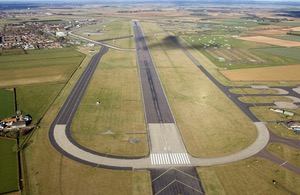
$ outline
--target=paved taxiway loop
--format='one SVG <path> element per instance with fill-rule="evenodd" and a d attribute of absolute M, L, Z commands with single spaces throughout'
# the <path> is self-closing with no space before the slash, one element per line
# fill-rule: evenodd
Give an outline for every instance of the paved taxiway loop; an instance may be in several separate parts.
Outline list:
<path fill-rule="evenodd" d="M 254 143 L 242 151 L 224 157 L 214 158 L 194 158 L 184 152 L 174 153 L 168 153 L 168 156 L 164 153 L 154 153 L 150 157 L 135 159 L 128 159 L 131 157 L 110 156 L 106 154 L 98 153 L 82 146 L 77 143 L 71 138 L 70 131 L 70 124 L 86 88 L 100 59 L 107 51 L 107 47 L 102 47 L 101 51 L 93 57 L 87 68 L 78 81 L 64 105 L 51 126 L 49 133 L 49 137 L 52 144 L 56 149 L 66 156 L 77 161 L 91 166 L 115 169 L 149 168 L 162 167 L 169 167 L 172 163 L 172 166 L 201 166 L 214 165 L 232 162 L 250 157 L 259 152 L 268 143 L 269 137 L 268 131 L 264 124 L 259 122 L 255 123 L 258 131 L 258 137 Z"/>

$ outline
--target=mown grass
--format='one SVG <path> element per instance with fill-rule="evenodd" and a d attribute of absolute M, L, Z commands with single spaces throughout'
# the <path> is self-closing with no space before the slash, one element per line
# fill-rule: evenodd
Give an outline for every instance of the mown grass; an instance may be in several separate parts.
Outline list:
<path fill-rule="evenodd" d="M 231 94 L 232 93 L 239 94 L 275 94 L 279 92 L 277 90 L 269 89 L 262 89 L 246 88 L 234 88 L 230 89 Z"/>
<path fill-rule="evenodd" d="M 269 150 L 277 156 L 281 158 L 298 167 L 300 167 L 300 150 L 280 143 L 270 143 L 268 146 L 268 150 Z"/>
<path fill-rule="evenodd" d="M 260 103 L 272 103 L 276 101 L 280 101 L 291 102 L 293 101 L 289 98 L 281 96 L 251 96 L 247 97 L 239 97 L 239 100 L 245 103 L 253 103 L 251 104 Z"/>
<path fill-rule="evenodd" d="M 126 156 L 146 156 L 148 153 L 148 144 L 144 117 L 143 106 L 140 89 L 138 72 L 134 52 L 110 50 L 103 56 L 80 105 L 72 124 L 72 135 L 80 144 L 89 148 L 106 154 Z M 136 144 L 129 143 L 130 139 L 137 139 L 141 141 Z M 97 100 L 100 104 L 96 105 Z"/>
<path fill-rule="evenodd" d="M 10 90 L 6 90 L 0 89 L 0 120 L 5 118 L 13 116 L 15 113 L 15 104 L 14 91 Z"/>
<path fill-rule="evenodd" d="M 299 134 L 294 133 L 294 131 L 285 127 L 283 124 L 278 124 L 275 122 L 271 122 L 273 123 L 268 123 L 267 126 L 269 130 L 270 130 L 279 136 L 282 137 L 291 139 L 300 140 L 300 138 Z"/>
<path fill-rule="evenodd" d="M 259 195 L 268 194 L 291 194 L 289 193 L 300 194 L 300 187 L 298 184 L 300 181 L 300 176 L 294 173 L 287 170 L 286 169 L 266 160 L 258 158 L 250 158 L 250 159 L 242 161 L 224 165 L 213 166 L 209 167 L 201 167 L 197 168 L 201 180 L 204 185 L 204 187 L 206 194 L 255 194 Z M 276 185 L 272 184 L 274 179 L 276 181 Z"/>
<path fill-rule="evenodd" d="M 82 69 L 78 69 L 60 95 L 48 111 L 42 121 L 39 128 L 32 137 L 30 142 L 23 152 L 25 159 L 26 187 L 25 189 L 27 194 L 97 194 L 101 193 L 112 194 L 142 194 L 151 194 L 151 190 L 150 173 L 147 171 L 118 171 L 87 166 L 70 159 L 64 156 L 53 148 L 48 139 L 48 130 L 58 112 L 84 69 L 91 58 L 90 53 L 81 65 Z M 85 178 L 84 181 L 77 178 Z"/>
<path fill-rule="evenodd" d="M 251 107 L 250 109 L 253 114 L 263 121 L 270 121 L 270 122 L 275 121 L 279 121 L 296 120 L 300 120 L 300 115 L 289 116 L 279 113 L 274 112 L 268 109 L 271 107 L 265 106 L 257 106 L 255 107 Z M 285 110 L 293 112 L 296 114 L 300 114 L 300 108 L 298 108 L 294 110 L 284 109 Z"/>
<path fill-rule="evenodd" d="M 3 194 L 7 192 L 15 191 L 19 189 L 18 182 L 18 169 L 17 148 L 17 144 L 16 140 L 7 139 L 3 138 L 0 138 L 0 154 L 1 158 L 0 163 L 0 193 Z"/>
<path fill-rule="evenodd" d="M 233 102 L 214 85 L 187 57 L 184 53 L 175 46 L 170 39 L 167 39 L 165 35 L 155 35 L 157 36 L 147 37 L 147 44 L 149 45 L 151 52 L 153 58 L 172 110 L 188 151 L 191 154 L 198 157 L 209 157 L 222 156 L 239 151 L 252 143 L 257 135 L 255 127 L 245 115 L 235 106 Z M 142 29 L 147 29 L 147 33 L 150 25 L 142 23 Z"/>

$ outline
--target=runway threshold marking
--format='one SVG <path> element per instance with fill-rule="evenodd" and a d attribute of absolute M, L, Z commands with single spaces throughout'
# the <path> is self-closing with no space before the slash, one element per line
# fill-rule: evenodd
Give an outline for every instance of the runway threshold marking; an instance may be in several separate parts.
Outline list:
<path fill-rule="evenodd" d="M 154 154 L 150 154 L 150 158 L 152 166 L 153 165 L 170 165 L 191 164 L 187 153 L 152 153 Z"/>

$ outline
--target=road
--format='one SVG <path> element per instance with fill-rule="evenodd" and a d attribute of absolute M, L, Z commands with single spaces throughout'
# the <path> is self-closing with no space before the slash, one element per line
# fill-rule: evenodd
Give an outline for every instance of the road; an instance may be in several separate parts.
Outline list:
<path fill-rule="evenodd" d="M 184 166 L 201 166 L 214 165 L 233 162 L 253 156 L 264 149 L 269 140 L 269 132 L 265 125 L 252 115 L 247 112 L 250 119 L 254 120 L 258 132 L 258 136 L 254 143 L 242 151 L 220 158 L 209 158 L 205 159 L 199 158 L 194 158 L 187 154 L 185 148 L 169 105 L 155 69 L 151 56 L 139 26 L 134 24 L 136 44 L 137 44 L 137 51 L 142 90 L 145 107 L 145 114 L 147 122 L 147 129 L 150 139 L 150 156 L 145 158 L 113 156 L 96 152 L 82 146 L 77 143 L 72 137 L 70 131 L 70 125 L 83 95 L 94 72 L 98 64 L 101 57 L 107 52 L 108 48 L 104 46 L 101 49 L 92 59 L 70 94 L 50 128 L 49 133 L 50 143 L 59 151 L 66 156 L 82 163 L 97 167 L 102 167 L 114 169 L 152 168 L 162 168 Z M 214 79 L 182 46 L 177 45 L 181 48 L 185 50 L 185 52 L 205 74 L 225 93 L 231 95 L 228 91 L 230 87 L 223 86 Z M 243 111 L 246 109 L 242 103 L 237 100 L 239 104 Z M 152 108 L 146 109 L 148 104 L 152 104 Z"/>

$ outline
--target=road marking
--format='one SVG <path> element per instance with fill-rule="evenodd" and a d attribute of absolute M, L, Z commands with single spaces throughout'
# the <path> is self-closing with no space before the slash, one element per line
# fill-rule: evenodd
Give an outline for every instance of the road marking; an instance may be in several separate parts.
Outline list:
<path fill-rule="evenodd" d="M 185 164 L 190 164 L 190 160 L 187 153 L 152 153 L 154 154 L 150 154 L 150 158 L 152 166 L 153 165 L 170 165 L 174 164 L 178 165 Z"/>

